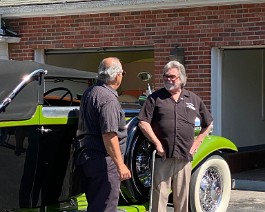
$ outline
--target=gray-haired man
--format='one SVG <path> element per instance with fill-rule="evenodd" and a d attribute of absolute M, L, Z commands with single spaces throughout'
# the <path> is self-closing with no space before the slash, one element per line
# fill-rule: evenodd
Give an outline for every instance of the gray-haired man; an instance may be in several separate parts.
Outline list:
<path fill-rule="evenodd" d="M 98 73 L 98 80 L 96 84 L 85 91 L 82 97 L 80 108 L 80 113 L 78 130 L 78 134 L 85 134 L 84 142 L 82 142 L 84 149 L 79 157 L 77 163 L 81 166 L 82 180 L 82 186 L 85 192 L 88 203 L 87 212 L 111 212 L 116 211 L 119 197 L 120 181 L 131 178 L 131 173 L 123 161 L 123 153 L 125 149 L 127 135 L 127 131 L 125 127 L 125 116 L 117 97 L 118 97 L 117 90 L 121 83 L 123 76 L 125 73 L 118 58 L 110 57 L 105 59 L 100 63 Z"/>
<path fill-rule="evenodd" d="M 191 165 L 192 157 L 199 147 L 210 130 L 212 123 L 212 117 L 201 98 L 192 92 L 184 89 L 186 82 L 186 73 L 183 65 L 176 61 L 171 61 L 165 65 L 163 75 L 164 87 L 151 94 L 145 102 L 140 112 L 139 117 L 140 121 L 139 126 L 144 134 L 155 146 L 158 156 L 163 159 L 155 160 L 152 212 L 157 212 L 166 211 L 169 193 L 172 189 L 173 195 L 174 212 L 188 212 L 189 185 L 191 174 Z M 200 119 L 202 128 L 198 136 L 194 139 L 194 124 L 196 116 Z"/>

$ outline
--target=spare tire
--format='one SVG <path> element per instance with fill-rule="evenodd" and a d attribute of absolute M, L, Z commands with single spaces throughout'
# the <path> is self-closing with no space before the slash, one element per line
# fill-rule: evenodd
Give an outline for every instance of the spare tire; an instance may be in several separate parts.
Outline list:
<path fill-rule="evenodd" d="M 123 197 L 128 203 L 139 204 L 149 201 L 149 196 L 151 184 L 151 161 L 152 153 L 154 149 L 154 145 L 147 139 L 137 127 L 134 132 L 135 132 L 127 149 L 124 160 L 126 164 L 131 171 L 132 176 L 131 179 L 122 182 L 121 191 Z"/>

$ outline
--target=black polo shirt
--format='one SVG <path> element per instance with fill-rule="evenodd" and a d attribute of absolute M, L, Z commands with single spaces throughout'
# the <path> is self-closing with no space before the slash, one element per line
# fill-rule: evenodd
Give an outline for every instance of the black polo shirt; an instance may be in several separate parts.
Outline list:
<path fill-rule="evenodd" d="M 119 140 L 122 153 L 124 153 L 125 149 L 126 142 L 127 136 L 127 130 L 125 126 L 126 125 L 125 116 L 124 112 L 117 98 L 118 96 L 117 92 L 113 89 L 102 82 L 103 81 L 98 80 L 96 84 L 88 88 L 84 93 L 82 97 L 80 108 L 79 121 L 78 130 L 78 134 L 86 134 L 85 141 L 84 143 L 87 150 L 87 156 L 103 156 L 107 155 L 107 153 L 103 141 L 102 134 L 109 132 L 115 132 L 117 135 Z"/>
<path fill-rule="evenodd" d="M 213 119 L 202 100 L 195 94 L 183 88 L 178 101 L 176 101 L 172 98 L 170 93 L 164 88 L 163 89 L 158 90 L 151 94 L 145 102 L 140 112 L 139 117 L 140 120 L 145 121 L 151 124 L 153 130 L 156 135 L 161 142 L 166 151 L 166 154 L 168 158 L 174 157 L 185 160 L 190 161 L 192 160 L 192 156 L 189 152 L 192 145 L 194 141 L 194 134 L 195 118 L 198 117 L 201 122 L 201 127 L 204 128 L 210 125 Z"/>

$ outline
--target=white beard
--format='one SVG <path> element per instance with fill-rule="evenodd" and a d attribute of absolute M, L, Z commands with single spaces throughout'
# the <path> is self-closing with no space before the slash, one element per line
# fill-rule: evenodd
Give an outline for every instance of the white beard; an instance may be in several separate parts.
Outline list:
<path fill-rule="evenodd" d="M 166 90 L 171 91 L 177 89 L 179 86 L 175 84 L 167 82 L 164 82 L 164 86 Z"/>

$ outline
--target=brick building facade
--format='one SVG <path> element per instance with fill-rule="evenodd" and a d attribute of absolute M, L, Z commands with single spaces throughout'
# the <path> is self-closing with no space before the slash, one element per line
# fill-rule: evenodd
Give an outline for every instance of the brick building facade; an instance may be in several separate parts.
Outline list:
<path fill-rule="evenodd" d="M 185 50 L 185 64 L 188 76 L 188 88 L 193 90 L 198 94 L 210 105 L 211 81 L 211 50 L 213 47 L 236 46 L 240 47 L 261 45 L 265 45 L 265 3 L 257 4 L 245 4 L 210 6 L 206 6 L 189 8 L 137 11 L 106 13 L 73 15 L 61 16 L 47 16 L 23 18 L 13 18 L 5 19 L 6 25 L 19 34 L 21 38 L 20 43 L 9 44 L 9 58 L 17 60 L 34 60 L 34 50 L 39 49 L 78 49 L 98 47 L 110 47 L 151 46 L 154 48 L 155 82 L 155 87 L 160 87 L 162 84 L 161 77 L 161 70 L 164 65 L 169 59 L 169 53 L 176 44 Z"/>
<path fill-rule="evenodd" d="M 226 108 L 227 114 L 223 113 L 223 98 L 213 99 L 214 85 L 213 74 L 218 81 L 219 76 L 213 66 L 221 62 L 213 56 L 213 49 L 265 49 L 265 1 L 229 1 L 221 0 L 220 3 L 197 5 L 180 4 L 176 3 L 174 7 L 153 8 L 149 9 L 141 7 L 128 10 L 119 9 L 107 11 L 103 6 L 99 12 L 94 11 L 67 14 L 54 12 L 56 14 L 35 11 L 34 15 L 19 16 L 15 14 L 2 16 L 7 27 L 18 33 L 21 38 L 20 42 L 9 43 L 8 48 L 9 59 L 20 60 L 35 60 L 35 50 L 59 49 L 57 50 L 78 49 L 105 48 L 118 47 L 145 47 L 152 48 L 154 53 L 154 84 L 156 89 L 162 86 L 161 74 L 163 66 L 168 62 L 170 53 L 175 46 L 183 47 L 185 55 L 185 65 L 188 77 L 187 88 L 197 93 L 214 112 L 215 124 L 218 128 L 217 133 L 226 135 L 240 147 L 255 145 L 259 149 L 263 149 L 260 153 L 261 155 L 256 161 L 262 160 L 264 164 L 264 141 L 260 138 L 264 138 L 264 130 L 255 131 L 260 125 L 260 116 L 255 117 L 256 123 L 251 126 L 239 124 L 253 120 L 252 117 L 243 119 L 249 112 L 248 108 L 241 109 L 243 113 L 233 117 L 230 112 L 230 101 Z M 232 119 L 236 120 L 233 125 L 227 127 L 225 132 L 221 128 Z M 265 101 L 261 100 L 253 110 L 260 110 Z M 235 100 L 235 111 L 241 108 Z M 217 90 L 222 87 L 215 87 L 215 94 L 222 93 Z M 251 100 L 243 104 L 253 105 Z M 6 8 L 0 8 L 0 14 Z M 240 99 L 247 95 L 242 93 Z M 227 121 L 222 122 L 225 116 Z M 171 0 L 165 0 L 169 2 L 173 4 Z M 250 134 L 247 129 L 251 128 Z M 180 0 L 176 2 L 184 2 Z M 210 0 L 207 2 L 215 2 Z"/>

